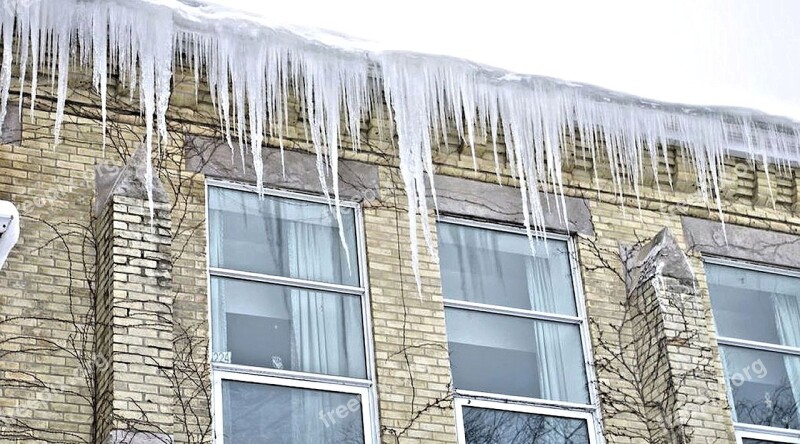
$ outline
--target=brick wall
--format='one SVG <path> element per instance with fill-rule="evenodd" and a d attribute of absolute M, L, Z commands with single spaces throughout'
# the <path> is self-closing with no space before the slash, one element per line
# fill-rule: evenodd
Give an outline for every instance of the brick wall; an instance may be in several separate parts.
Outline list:
<path fill-rule="evenodd" d="M 123 165 L 139 145 L 143 129 L 124 91 L 111 84 L 111 131 L 104 149 L 97 104 L 86 77 L 74 76 L 60 147 L 52 147 L 52 99 L 43 96 L 34 115 L 22 114 L 20 139 L 0 144 L 0 199 L 15 201 L 23 214 L 21 239 L 0 275 L 0 416 L 0 440 L 90 442 L 94 433 L 92 417 L 108 417 L 108 406 L 98 401 L 108 387 L 94 383 L 95 369 L 101 374 L 108 366 L 121 376 L 134 369 L 114 364 L 114 356 L 103 356 L 106 313 L 94 311 L 103 276 L 115 275 L 107 256 L 96 257 L 99 245 L 109 241 L 93 211 L 96 184 L 110 171 L 96 165 Z M 438 265 L 421 248 L 422 296 L 418 295 L 411 271 L 407 221 L 390 126 L 374 117 L 366 124 L 361 151 L 343 150 L 342 158 L 378 166 L 380 194 L 363 198 L 380 423 L 384 442 L 455 442 L 455 416 L 448 403 L 450 375 Z M 183 146 L 187 134 L 219 138 L 207 93 L 202 91 L 195 101 L 193 82 L 177 78 L 171 109 L 170 141 L 155 159 L 162 168 L 162 182 L 170 203 L 172 268 L 169 297 L 173 300 L 174 367 L 168 374 L 186 376 L 161 394 L 172 399 L 173 437 L 176 442 L 203 442 L 211 439 L 207 392 L 210 381 L 206 344 L 208 339 L 204 175 L 186 167 Z M 627 295 L 618 247 L 650 240 L 665 227 L 673 233 L 681 249 L 687 249 L 680 220 L 684 216 L 715 220 L 719 216 L 699 199 L 691 174 L 673 150 L 670 162 L 675 187 L 649 179 L 638 201 L 630 190 L 615 194 L 607 171 L 599 168 L 599 183 L 593 183 L 592 161 L 577 156 L 565 165 L 565 194 L 588 202 L 593 234 L 580 234 L 576 240 L 595 357 L 604 359 L 603 337 L 622 321 L 619 308 Z M 796 172 L 783 173 L 771 180 L 776 206 L 764 198 L 765 176 L 744 163 L 730 160 L 722 192 L 726 223 L 798 235 L 800 183 Z M 711 316 L 695 316 L 706 340 L 671 354 L 710 353 L 713 401 L 699 406 L 691 421 L 694 442 L 734 442 Z M 597 368 L 606 441 L 613 443 L 643 442 L 651 424 L 633 414 L 615 411 L 617 394 L 602 387 L 626 387 L 625 375 Z M 479 144 L 477 170 L 466 147 L 453 146 L 434 155 L 438 174 L 489 183 L 497 182 L 491 148 Z M 285 142 L 286 149 L 300 153 L 312 152 L 304 138 L 300 107 L 292 103 L 289 119 L 293 126 Z M 698 281 L 695 314 L 711 312 L 699 253 L 690 251 L 688 261 Z M 626 327 L 621 338 L 632 343 L 638 332 Z M 501 183 L 515 184 L 508 170 L 502 170 Z M 142 332 L 138 339 L 149 344 L 149 332 Z M 690 388 L 674 396 L 694 396 Z M 267 145 L 278 146 L 274 138 Z"/>

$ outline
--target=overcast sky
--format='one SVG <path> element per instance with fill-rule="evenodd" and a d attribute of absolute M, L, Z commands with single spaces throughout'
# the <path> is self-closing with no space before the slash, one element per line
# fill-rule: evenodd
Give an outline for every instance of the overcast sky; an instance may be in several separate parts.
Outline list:
<path fill-rule="evenodd" d="M 370 0 L 299 0 L 266 2 L 262 0 L 205 0 L 261 15 L 270 22 L 331 30 L 373 42 L 373 47 L 457 56 L 515 72 L 548 76 L 600 86 L 663 101 L 708 105 L 740 106 L 800 119 L 800 0 L 701 0 L 637 1 L 632 0 L 588 1 L 570 0 L 526 2 L 503 0 L 487 0 L 479 2 L 442 0 L 396 0 L 391 2 Z"/>

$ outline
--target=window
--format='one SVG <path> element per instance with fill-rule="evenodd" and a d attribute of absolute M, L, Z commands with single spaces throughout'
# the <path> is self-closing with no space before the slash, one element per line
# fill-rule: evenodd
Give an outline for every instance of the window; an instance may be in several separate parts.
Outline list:
<path fill-rule="evenodd" d="M 355 206 L 342 207 L 343 230 L 341 234 L 336 220 L 325 201 L 286 193 L 271 193 L 261 197 L 246 187 L 214 182 L 208 189 L 210 295 L 212 354 L 217 442 L 232 443 L 267 442 L 307 443 L 374 443 L 374 394 L 367 325 L 368 316 L 360 236 L 360 215 Z"/>
<path fill-rule="evenodd" d="M 746 434 L 743 432 L 739 434 L 740 436 L 739 442 L 742 444 L 772 444 L 791 443 L 795 443 L 800 442 L 796 439 L 786 437 L 784 438 L 777 438 L 768 434 L 762 434 L 758 433 Z M 763 435 L 767 439 L 761 438 Z"/>
<path fill-rule="evenodd" d="M 438 225 L 439 251 L 452 376 L 457 395 L 456 408 L 461 442 L 467 444 L 491 442 L 516 443 L 594 443 L 594 409 L 588 379 L 586 326 L 582 303 L 576 296 L 575 271 L 571 262 L 570 245 L 567 239 L 555 237 L 547 240 L 534 240 L 534 255 L 527 236 L 514 230 L 505 230 L 447 219 Z"/>
<path fill-rule="evenodd" d="M 723 261 L 706 262 L 706 270 L 713 313 L 719 338 L 720 351 L 727 383 L 728 396 L 740 441 L 744 444 L 782 442 L 800 443 L 800 332 L 800 276 L 777 270 Z"/>

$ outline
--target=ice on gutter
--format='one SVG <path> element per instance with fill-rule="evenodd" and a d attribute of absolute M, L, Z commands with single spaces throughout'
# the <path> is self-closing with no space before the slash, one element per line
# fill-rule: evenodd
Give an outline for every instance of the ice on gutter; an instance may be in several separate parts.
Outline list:
<path fill-rule="evenodd" d="M 109 65 L 138 97 L 146 129 L 145 141 L 149 154 L 154 146 L 167 141 L 166 115 L 173 72 L 184 69 L 193 71 L 197 82 L 206 82 L 232 150 L 238 146 L 241 156 L 252 155 L 258 187 L 262 186 L 261 146 L 267 136 L 281 138 L 287 124 L 287 100 L 290 95 L 300 98 L 306 112 L 310 138 L 317 155 L 319 177 L 326 195 L 330 194 L 339 215 L 339 191 L 336 179 L 329 191 L 324 177 L 337 174 L 341 135 L 348 134 L 358 146 L 361 119 L 386 104 L 397 133 L 401 175 L 407 196 L 414 272 L 419 286 L 417 233 L 421 231 L 431 253 L 435 257 L 428 220 L 427 190 L 434 190 L 432 154 L 441 138 L 446 138 L 448 125 L 454 125 L 461 140 L 474 149 L 475 142 L 487 140 L 495 147 L 496 170 L 500 171 L 497 152 L 498 134 L 504 134 L 508 166 L 519 182 L 528 233 L 544 233 L 543 203 L 539 199 L 539 190 L 550 190 L 562 196 L 562 147 L 579 139 L 596 160 L 600 148 L 608 161 L 615 191 L 621 195 L 629 186 L 638 195 L 645 167 L 656 171 L 669 143 L 679 145 L 694 166 L 698 188 L 704 199 L 722 209 L 718 191 L 725 157 L 735 151 L 767 165 L 783 166 L 800 160 L 800 123 L 741 109 L 706 108 L 653 102 L 593 87 L 532 76 L 518 76 L 462 60 L 405 53 L 376 51 L 340 36 L 266 25 L 209 6 L 194 6 L 174 0 L 5 0 L 0 15 L 3 54 L 0 72 L 0 122 L 7 111 L 13 66 L 19 66 L 19 83 L 34 109 L 39 73 L 48 72 L 57 82 L 57 109 L 54 134 L 57 145 L 64 109 L 71 62 L 92 70 L 94 85 L 100 96 L 104 126 Z M 148 161 L 147 177 L 154 174 Z M 566 217 L 564 204 L 557 208 Z"/>

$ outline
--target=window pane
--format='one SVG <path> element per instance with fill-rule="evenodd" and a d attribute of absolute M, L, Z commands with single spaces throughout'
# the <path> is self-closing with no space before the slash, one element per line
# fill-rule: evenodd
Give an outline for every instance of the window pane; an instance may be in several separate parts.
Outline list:
<path fill-rule="evenodd" d="M 768 441 L 760 439 L 756 439 L 744 438 L 742 440 L 742 444 L 781 444 L 777 441 Z"/>
<path fill-rule="evenodd" d="M 706 269 L 715 322 L 720 336 L 800 347 L 800 278 L 707 263 Z"/>
<path fill-rule="evenodd" d="M 588 404 L 589 400 L 579 327 L 572 325 L 457 309 L 446 309 L 446 320 L 449 342 L 449 349 L 454 385 L 458 389 Z"/>
<path fill-rule="evenodd" d="M 443 293 L 446 298 L 575 316 L 576 312 L 567 244 L 563 241 L 547 240 L 534 240 L 535 255 L 532 255 L 528 238 L 523 235 L 445 223 L 438 224 L 439 250 Z"/>
<path fill-rule="evenodd" d="M 349 251 L 345 251 L 340 240 L 338 226 L 334 215 L 327 205 L 271 196 L 260 197 L 255 193 L 219 188 L 209 188 L 209 244 L 211 266 L 258 273 L 357 286 L 359 282 L 355 235 L 355 216 L 352 208 L 342 208 L 343 227 Z"/>
<path fill-rule="evenodd" d="M 360 378 L 366 378 L 364 341 L 362 323 L 361 300 L 359 296 L 324 292 L 224 278 L 212 277 L 212 295 L 213 349 L 215 356 L 221 356 L 229 351 L 231 363 L 237 364 Z"/>
<path fill-rule="evenodd" d="M 798 409 L 800 398 L 800 357 L 776 353 L 722 345 L 721 352 L 730 396 L 733 400 L 734 418 L 737 422 L 759 425 L 786 428 L 799 428 Z"/>
<path fill-rule="evenodd" d="M 364 435 L 360 396 L 356 395 L 232 381 L 222 381 L 222 396 L 224 424 L 224 442 L 232 444 L 279 443 L 318 443 L 323 444 L 364 443 Z"/>
<path fill-rule="evenodd" d="M 463 407 L 463 412 L 465 435 L 465 441 L 469 444 L 529 444 L 533 443 L 542 444 L 570 444 L 589 443 L 588 428 L 585 420 L 568 418 L 564 418 L 516 412 L 467 407 Z"/>

